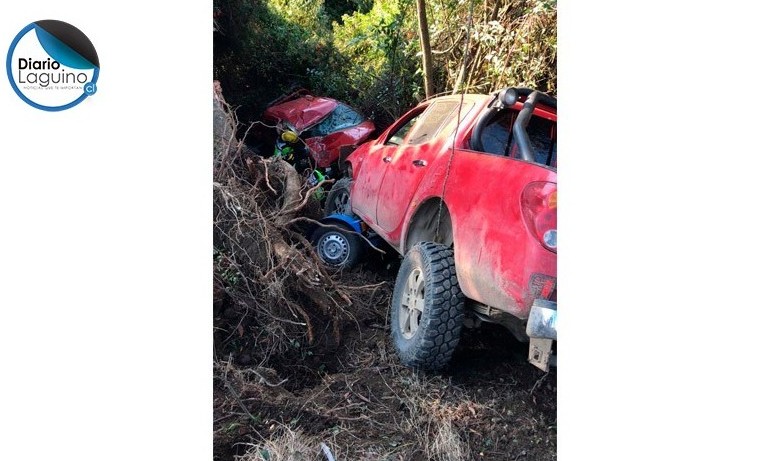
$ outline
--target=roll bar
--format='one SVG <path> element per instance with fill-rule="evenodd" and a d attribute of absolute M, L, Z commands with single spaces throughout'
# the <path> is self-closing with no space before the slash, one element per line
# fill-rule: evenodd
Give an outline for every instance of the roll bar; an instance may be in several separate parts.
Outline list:
<path fill-rule="evenodd" d="M 526 130 L 534 110 L 536 103 L 556 109 L 557 105 L 556 99 L 551 96 L 536 90 L 510 87 L 499 91 L 487 110 L 481 117 L 474 128 L 471 139 L 471 147 L 475 150 L 482 151 L 481 132 L 491 118 L 501 109 L 513 107 L 520 97 L 526 97 L 523 106 L 516 119 L 513 129 L 515 142 L 523 160 L 533 162 L 535 161 L 532 146 Z"/>

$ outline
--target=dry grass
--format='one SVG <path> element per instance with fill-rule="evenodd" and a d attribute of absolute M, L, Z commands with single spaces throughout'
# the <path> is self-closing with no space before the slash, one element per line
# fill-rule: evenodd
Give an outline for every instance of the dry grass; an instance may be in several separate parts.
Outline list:
<path fill-rule="evenodd" d="M 275 435 L 261 443 L 255 444 L 251 444 L 245 455 L 235 457 L 235 461 L 308 461 L 324 459 L 321 455 L 321 450 L 320 445 L 317 439 L 306 435 L 300 430 L 293 430 L 288 427 L 284 426 L 276 431 Z"/>
<path fill-rule="evenodd" d="M 428 431 L 426 439 L 428 459 L 438 461 L 463 461 L 469 459 L 469 450 L 468 445 L 462 438 L 457 430 L 449 419 L 445 418 L 435 423 L 432 431 Z"/>
<path fill-rule="evenodd" d="M 448 376 L 417 374 L 391 361 L 391 352 L 386 359 L 366 368 L 351 368 L 324 375 L 318 384 L 293 392 L 269 385 L 282 380 L 272 369 L 247 369 L 222 364 L 237 398 L 230 396 L 216 414 L 232 415 L 217 427 L 226 427 L 238 422 L 242 430 L 240 440 L 257 438 L 286 445 L 283 450 L 264 441 L 256 444 L 261 448 L 283 453 L 296 451 L 291 438 L 285 438 L 279 430 L 285 426 L 311 440 L 301 445 L 311 448 L 314 459 L 322 459 L 317 448 L 322 442 L 328 444 L 338 461 L 359 460 L 385 461 L 495 459 L 507 459 L 512 454 L 523 461 L 555 460 L 554 420 L 535 409 L 530 391 L 536 376 L 519 383 L 481 381 L 472 385 L 455 385 Z M 376 358 L 376 344 L 371 344 L 372 350 L 366 361 Z M 251 421 L 246 415 L 249 410 L 257 419 Z M 365 337 L 358 345 L 360 350 L 367 344 Z M 238 399 L 245 405 L 246 411 L 238 405 Z"/>
<path fill-rule="evenodd" d="M 401 388 L 394 390 L 403 408 L 407 410 L 397 425 L 403 434 L 421 434 L 417 444 L 411 447 L 414 453 L 423 453 L 429 460 L 442 461 L 457 461 L 469 459 L 469 445 L 455 425 L 469 408 L 475 413 L 481 406 L 466 399 L 457 402 L 457 390 L 448 389 L 443 378 L 436 376 L 429 376 L 419 373 L 414 372 L 400 379 Z"/>

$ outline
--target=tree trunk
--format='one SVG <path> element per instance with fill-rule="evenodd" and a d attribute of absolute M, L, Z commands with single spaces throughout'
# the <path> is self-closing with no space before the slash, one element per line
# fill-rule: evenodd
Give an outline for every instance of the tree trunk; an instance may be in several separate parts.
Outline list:
<path fill-rule="evenodd" d="M 420 43 L 421 43 L 424 83 L 426 98 L 434 95 L 434 90 L 433 65 L 426 11 L 425 0 L 417 0 L 417 6 L 419 29 Z"/>

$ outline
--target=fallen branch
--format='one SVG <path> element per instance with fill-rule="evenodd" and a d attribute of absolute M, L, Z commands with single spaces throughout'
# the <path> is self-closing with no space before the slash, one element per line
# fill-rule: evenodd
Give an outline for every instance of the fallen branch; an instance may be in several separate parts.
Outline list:
<path fill-rule="evenodd" d="M 338 228 L 333 224 L 325 224 L 313 219 L 305 217 L 298 217 L 294 218 L 286 223 L 288 225 L 297 223 L 303 221 L 308 222 L 314 224 L 319 227 L 328 228 Z M 387 252 L 381 249 L 376 246 L 368 239 L 362 234 L 358 234 L 360 238 L 366 242 L 371 248 L 378 252 L 382 254 L 387 254 Z"/>

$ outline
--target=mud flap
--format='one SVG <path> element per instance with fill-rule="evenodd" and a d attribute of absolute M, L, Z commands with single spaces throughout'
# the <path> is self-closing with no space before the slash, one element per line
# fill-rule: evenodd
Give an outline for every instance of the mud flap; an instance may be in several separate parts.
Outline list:
<path fill-rule="evenodd" d="M 526 333 L 530 337 L 529 362 L 544 371 L 548 372 L 550 366 L 555 366 L 555 358 L 551 352 L 553 341 L 557 339 L 557 306 L 555 302 L 538 299 L 533 303 L 527 323 Z"/>
<path fill-rule="evenodd" d="M 542 338 L 530 338 L 529 355 L 529 362 L 533 365 L 548 373 L 551 363 L 551 351 L 553 340 Z"/>

